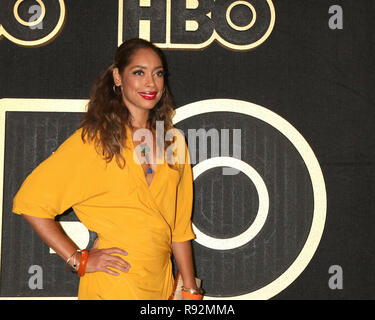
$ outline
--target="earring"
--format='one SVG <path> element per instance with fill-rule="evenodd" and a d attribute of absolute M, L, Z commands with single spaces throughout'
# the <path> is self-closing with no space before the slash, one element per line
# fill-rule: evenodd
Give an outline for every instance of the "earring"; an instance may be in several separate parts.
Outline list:
<path fill-rule="evenodd" d="M 114 83 L 112 90 L 113 88 L 113 92 L 117 95 L 119 95 L 118 88 L 121 88 L 121 86 L 116 86 Z"/>

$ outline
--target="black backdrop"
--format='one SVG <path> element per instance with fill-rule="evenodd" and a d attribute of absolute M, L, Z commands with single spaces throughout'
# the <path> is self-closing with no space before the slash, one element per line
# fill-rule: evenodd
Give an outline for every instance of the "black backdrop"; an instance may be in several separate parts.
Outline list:
<path fill-rule="evenodd" d="M 223 98 L 247 101 L 270 109 L 291 123 L 309 143 L 321 166 L 327 188 L 327 217 L 323 235 L 318 248 L 310 263 L 298 278 L 284 290 L 276 295 L 273 299 L 373 299 L 375 282 L 372 273 L 375 260 L 373 251 L 374 235 L 374 189 L 375 140 L 373 136 L 375 113 L 373 109 L 375 98 L 372 88 L 374 81 L 374 25 L 373 14 L 375 7 L 374 1 L 280 0 L 274 1 L 276 21 L 273 31 L 267 40 L 252 50 L 244 51 L 233 51 L 215 42 L 201 50 L 165 50 L 170 72 L 170 85 L 177 108 L 196 101 Z M 118 1 L 86 1 L 66 1 L 66 20 L 61 33 L 50 43 L 30 48 L 16 44 L 5 37 L 0 41 L 0 98 L 87 99 L 90 88 L 99 73 L 109 65 L 118 42 Z M 46 122 L 59 132 L 65 132 L 44 154 L 31 160 L 26 153 L 22 159 L 7 156 L 14 142 L 10 137 L 19 136 L 13 148 L 28 143 L 26 139 L 19 141 L 23 133 L 20 122 L 26 127 L 34 122 L 9 113 L 8 118 L 15 126 L 7 125 L 4 180 L 4 196 L 2 224 L 2 268 L 0 291 L 2 296 L 74 296 L 75 280 L 71 280 L 73 286 L 58 287 L 51 275 L 51 289 L 31 290 L 27 287 L 28 274 L 21 280 L 12 264 L 22 264 L 22 258 L 13 253 L 17 244 L 27 243 L 31 233 L 25 227 L 18 229 L 14 227 L 21 218 L 10 214 L 11 200 L 25 175 L 54 148 L 56 143 L 72 130 L 76 115 L 65 115 L 65 119 L 45 120 L 48 114 L 40 115 L 40 122 L 35 121 L 35 128 Z M 275 277 L 279 271 L 271 267 L 256 274 L 240 269 L 237 274 L 236 261 L 228 259 L 229 251 L 210 260 L 198 244 L 194 244 L 198 275 L 206 279 L 208 293 L 214 296 L 229 296 L 249 292 L 262 285 L 257 282 L 267 276 Z M 207 114 L 194 124 L 194 128 L 253 128 L 258 125 L 254 119 L 248 122 L 234 114 L 230 116 Z M 243 191 L 235 194 L 237 203 L 243 203 L 252 212 L 254 204 L 246 195 L 255 193 L 242 175 L 227 178 L 238 181 L 224 181 L 241 187 Z M 341 5 L 344 15 L 343 29 L 331 30 L 328 25 L 329 16 L 328 10 L 331 5 Z M 332 290 L 327 283 L 332 275 L 328 271 L 331 265 L 340 265 L 343 271 L 343 289 Z M 206 224 L 207 232 L 217 232 L 219 237 L 233 236 L 244 228 L 234 222 L 232 229 L 217 230 Z M 219 202 L 226 202 L 215 193 L 215 199 L 195 201 L 195 206 L 213 206 Z M 16 171 L 20 163 L 24 163 L 24 170 L 16 180 L 6 181 L 12 176 L 6 172 Z M 203 176 L 208 183 L 221 173 L 215 169 Z M 243 151 L 252 140 L 248 134 L 242 137 Z M 53 122 L 70 121 L 70 126 L 56 127 Z M 33 248 L 28 249 L 31 262 L 38 255 Z M 207 190 L 196 186 L 196 199 Z M 0 15 L 0 25 L 8 19 L 5 10 Z M 211 217 L 209 221 L 213 225 L 225 217 L 220 218 Z M 298 243 L 307 235 L 305 230 L 298 233 L 302 239 L 292 243 Z M 265 129 L 257 132 L 266 136 L 273 134 Z M 185 131 L 191 124 L 186 121 L 180 125 Z M 0 4 L 2 8 L 12 1 L 2 0 Z M 194 212 L 194 222 L 199 223 L 199 214 Z M 220 287 L 213 283 L 219 279 L 223 283 Z M 219 183 L 213 193 L 223 188 Z M 30 154 L 38 153 L 36 148 L 30 150 Z M 252 218 L 248 217 L 244 223 L 249 224 Z M 304 166 L 297 158 L 295 163 Z M 208 278 L 216 272 L 215 279 Z M 244 282 L 249 287 L 240 287 Z"/>

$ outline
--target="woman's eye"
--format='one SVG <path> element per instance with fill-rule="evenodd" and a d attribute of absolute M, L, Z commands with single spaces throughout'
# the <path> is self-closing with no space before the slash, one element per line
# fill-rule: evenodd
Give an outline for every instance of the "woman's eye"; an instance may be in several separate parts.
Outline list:
<path fill-rule="evenodd" d="M 161 70 L 161 71 L 156 72 L 156 75 L 160 77 L 163 77 L 165 74 L 165 72 Z"/>
<path fill-rule="evenodd" d="M 143 71 L 141 70 L 137 70 L 132 73 L 135 75 L 143 75 Z"/>

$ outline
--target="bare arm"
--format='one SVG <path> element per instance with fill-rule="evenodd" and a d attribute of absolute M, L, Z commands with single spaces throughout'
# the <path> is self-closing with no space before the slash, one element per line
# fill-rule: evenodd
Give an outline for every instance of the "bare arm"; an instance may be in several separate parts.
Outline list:
<path fill-rule="evenodd" d="M 191 241 L 177 242 L 172 242 L 172 251 L 178 266 L 178 268 L 181 274 L 184 286 L 188 288 L 197 289 L 195 280 L 195 276 L 193 262 L 191 245 Z"/>
<path fill-rule="evenodd" d="M 57 222 L 54 219 L 34 217 L 27 215 L 22 215 L 29 223 L 34 230 L 48 246 L 52 248 L 65 262 L 78 248 L 74 243 L 65 233 Z M 118 275 L 118 273 L 108 268 L 109 267 L 117 269 L 124 272 L 127 272 L 130 266 L 128 263 L 121 258 L 112 254 L 116 253 L 118 254 L 127 255 L 127 252 L 119 248 L 98 249 L 96 244 L 90 251 L 87 263 L 86 272 L 96 272 L 100 271 L 109 273 L 113 275 Z M 77 254 L 79 260 L 81 255 Z"/>
<path fill-rule="evenodd" d="M 28 222 L 31 226 L 47 245 L 53 249 L 60 257 L 66 261 L 78 248 L 68 236 L 64 232 L 59 224 L 55 220 L 47 218 L 41 218 L 24 215 L 23 216 Z"/>

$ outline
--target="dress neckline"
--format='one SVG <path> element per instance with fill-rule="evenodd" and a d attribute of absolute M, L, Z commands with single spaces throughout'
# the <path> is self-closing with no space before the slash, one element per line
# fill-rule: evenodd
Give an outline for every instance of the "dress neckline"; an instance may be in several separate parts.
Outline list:
<path fill-rule="evenodd" d="M 156 163 L 155 169 L 152 169 L 153 173 L 153 175 L 150 183 L 147 182 L 147 178 L 145 174 L 139 158 L 137 154 L 135 154 L 135 148 L 136 148 L 134 144 L 132 131 L 128 125 L 126 125 L 127 136 L 127 140 L 129 140 L 128 146 L 130 146 L 131 154 L 133 158 L 134 163 L 139 173 L 142 177 L 143 182 L 146 184 L 149 189 L 155 184 L 154 181 L 157 176 L 160 169 L 161 168 L 160 163 L 159 164 L 157 160 Z M 158 148 L 158 146 L 155 147 Z M 157 156 L 157 151 L 156 154 Z"/>

